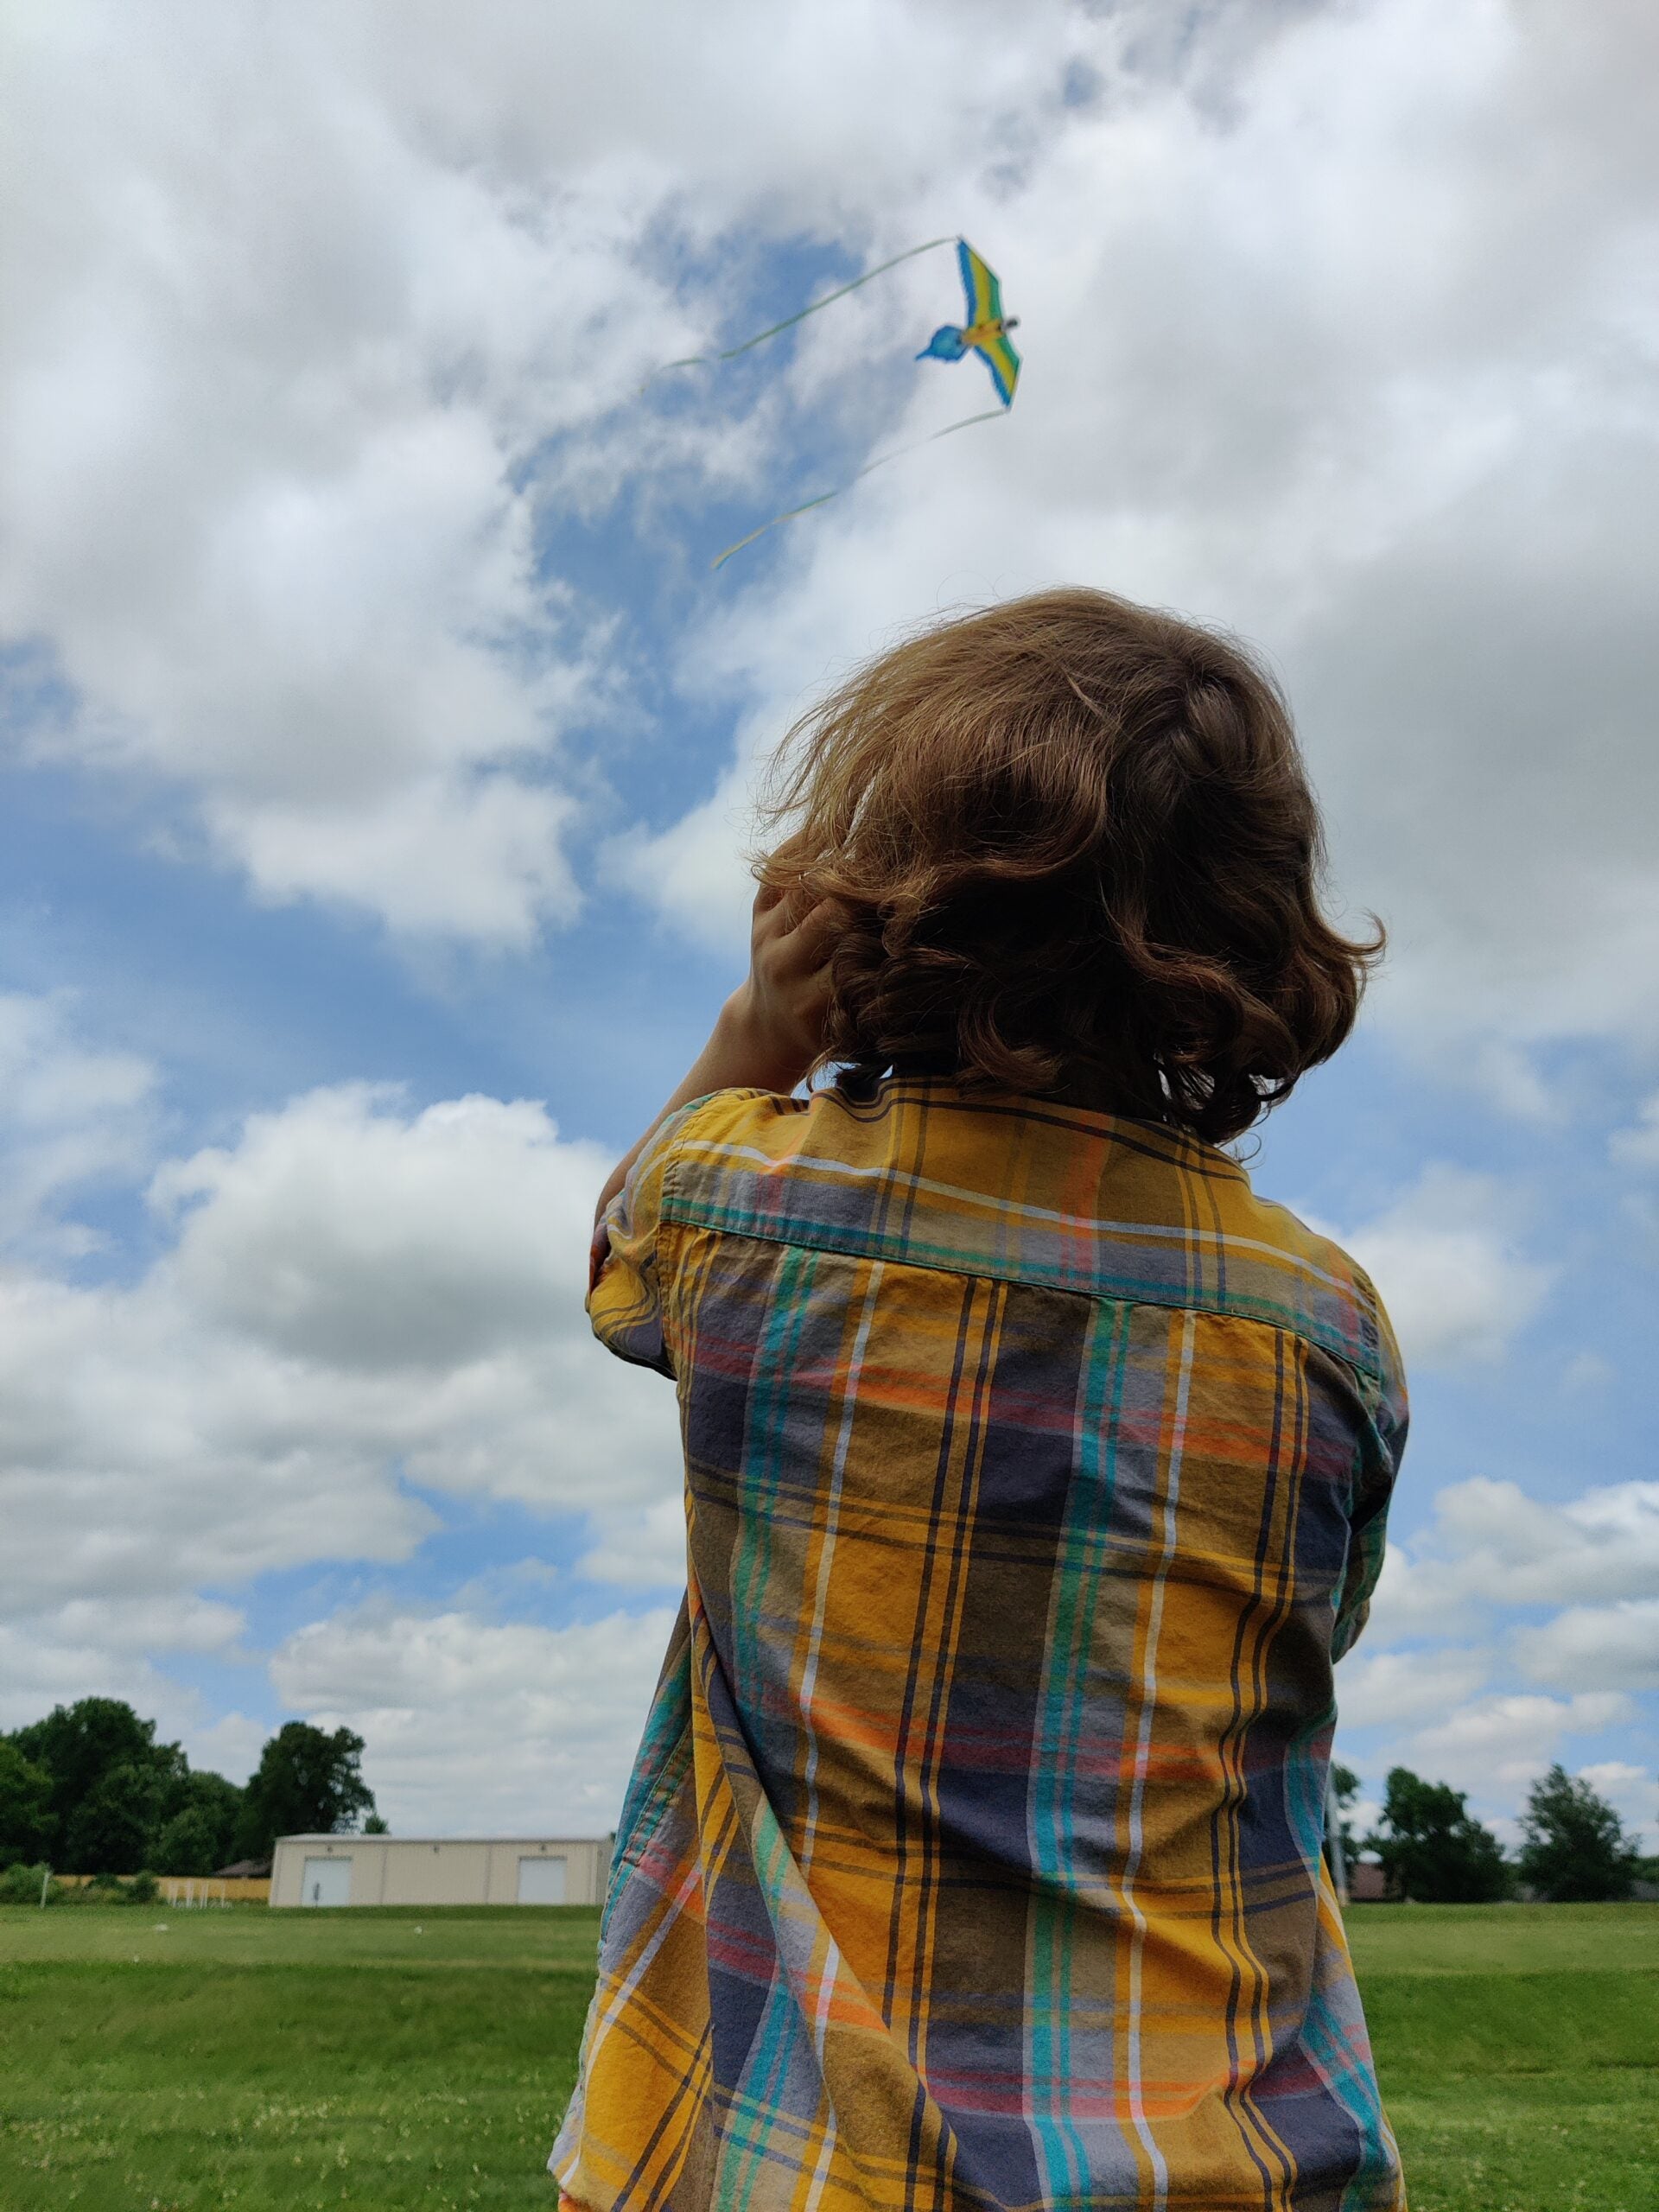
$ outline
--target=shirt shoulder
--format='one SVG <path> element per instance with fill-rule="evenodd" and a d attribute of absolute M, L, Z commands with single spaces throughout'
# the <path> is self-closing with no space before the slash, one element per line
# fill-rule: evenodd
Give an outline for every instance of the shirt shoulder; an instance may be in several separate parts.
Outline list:
<path fill-rule="evenodd" d="M 639 1151 L 624 1182 L 595 1224 L 589 1263 L 588 1315 L 597 1338 L 621 1358 L 672 1376 L 676 1370 L 659 1241 L 666 1200 L 683 1146 L 707 1126 L 722 1127 L 727 1111 L 736 1102 L 766 1096 L 763 1093 L 716 1092 L 682 1106 L 664 1116 Z"/>
<path fill-rule="evenodd" d="M 715 1093 L 678 1129 L 659 1189 L 662 1218 L 713 1231 L 1125 1300 L 1214 1311 L 1283 1328 L 1319 1344 L 1379 1388 L 1395 1353 L 1376 1289 L 1350 1255 L 1285 1208 L 1257 1198 L 1241 1164 L 1178 1131 L 1034 1100 L 966 1096 L 948 1083 L 889 1079 L 867 1098 L 832 1088 L 803 1099 L 752 1091 Z"/>

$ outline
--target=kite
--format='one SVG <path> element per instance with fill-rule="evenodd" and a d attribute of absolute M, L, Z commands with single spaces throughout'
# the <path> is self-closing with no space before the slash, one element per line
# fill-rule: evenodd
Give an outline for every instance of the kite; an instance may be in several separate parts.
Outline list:
<path fill-rule="evenodd" d="M 654 374 L 730 361 L 785 331 L 906 261 L 947 245 L 956 245 L 966 300 L 964 324 L 942 326 L 916 359 L 959 359 L 970 351 L 978 354 L 989 370 L 1000 405 L 962 419 L 867 464 L 844 483 L 770 519 L 718 555 L 711 565 L 716 569 L 766 532 L 837 497 L 873 471 L 918 449 L 921 446 L 977 423 L 1000 418 L 1011 407 L 1020 369 L 1020 357 L 1007 334 L 1018 323 L 1003 314 L 999 279 L 964 238 L 939 238 L 909 249 L 729 349 L 665 363 Z"/>
<path fill-rule="evenodd" d="M 970 350 L 978 353 L 988 369 L 996 391 L 1005 409 L 1012 405 L 1020 366 L 1020 357 L 1007 334 L 1019 321 L 1003 315 L 999 279 L 964 238 L 957 240 L 966 300 L 966 323 L 962 327 L 945 325 L 936 330 L 928 345 L 915 358 L 957 361 Z"/>

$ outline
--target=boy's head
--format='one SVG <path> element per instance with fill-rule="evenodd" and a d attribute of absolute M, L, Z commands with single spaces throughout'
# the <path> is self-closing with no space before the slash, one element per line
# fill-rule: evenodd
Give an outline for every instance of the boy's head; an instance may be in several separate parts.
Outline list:
<path fill-rule="evenodd" d="M 1040 593 L 930 629 L 866 666 L 797 725 L 779 755 L 772 811 L 792 833 L 757 869 L 765 880 L 842 902 L 850 918 L 836 949 L 823 1061 L 870 1072 L 911 1063 L 953 1070 L 964 1082 L 1054 1096 L 1181 1127 L 1213 1143 L 1237 1135 L 1346 1038 L 1382 935 L 1357 943 L 1336 932 L 1319 907 L 1321 826 L 1285 703 L 1273 681 L 1238 644 L 1201 627 L 1090 589 Z"/>

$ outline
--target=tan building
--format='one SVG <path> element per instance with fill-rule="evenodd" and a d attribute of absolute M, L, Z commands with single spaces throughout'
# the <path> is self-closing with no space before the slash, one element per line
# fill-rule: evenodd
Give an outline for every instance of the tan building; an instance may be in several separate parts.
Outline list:
<path fill-rule="evenodd" d="M 308 1905 L 427 1905 L 598 1904 L 603 1897 L 613 1839 L 424 1839 L 359 1834 L 302 1834 L 282 1837 L 276 1843 L 269 1900 L 272 1908 Z"/>

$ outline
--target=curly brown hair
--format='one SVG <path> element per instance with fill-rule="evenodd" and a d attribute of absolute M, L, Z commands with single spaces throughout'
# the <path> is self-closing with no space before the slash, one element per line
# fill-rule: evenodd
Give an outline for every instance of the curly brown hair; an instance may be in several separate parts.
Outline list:
<path fill-rule="evenodd" d="M 796 724 L 779 750 L 765 812 L 788 836 L 755 862 L 759 877 L 797 898 L 836 899 L 848 914 L 830 962 L 831 1000 L 820 1062 L 868 1079 L 892 1067 L 948 1071 L 967 1087 L 1058 1097 L 1225 1142 L 1245 1130 L 1347 1037 L 1384 932 L 1349 939 L 1321 912 L 1322 829 L 1285 701 L 1272 677 L 1239 642 L 1174 616 L 1081 587 L 1039 593 L 930 628 L 866 665 Z"/>

